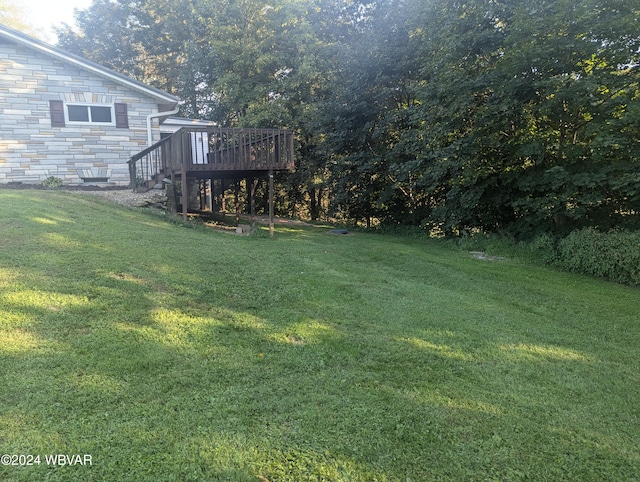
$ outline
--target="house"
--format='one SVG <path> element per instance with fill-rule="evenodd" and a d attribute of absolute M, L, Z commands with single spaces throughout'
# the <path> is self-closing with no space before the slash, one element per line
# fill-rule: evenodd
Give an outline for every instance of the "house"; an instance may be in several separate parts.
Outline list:
<path fill-rule="evenodd" d="M 0 184 L 40 184 L 49 177 L 59 178 L 67 185 L 128 186 L 139 191 L 168 181 L 174 206 L 180 205 L 185 219 L 189 208 L 191 193 L 195 193 L 197 183 L 209 182 L 209 198 L 213 197 L 213 183 L 218 179 L 221 191 L 226 190 L 225 180 L 233 180 L 236 200 L 243 178 L 253 214 L 255 180 L 263 178 L 269 181 L 270 216 L 273 217 L 273 171 L 294 170 L 294 131 L 285 129 L 223 128 L 212 122 L 171 117 L 178 112 L 181 101 L 176 97 L 88 60 L 62 50 L 0 24 Z M 239 208 L 236 202 L 236 219 Z"/>
<path fill-rule="evenodd" d="M 88 60 L 69 53 L 0 24 L 0 184 L 19 183 L 37 185 L 50 176 L 58 177 L 67 185 L 96 184 L 100 185 L 129 186 L 130 172 L 127 162 L 132 156 L 161 139 L 161 123 L 177 111 L 180 101 L 177 97 L 135 80 Z M 168 125 L 165 131 L 174 132 L 176 127 Z"/>

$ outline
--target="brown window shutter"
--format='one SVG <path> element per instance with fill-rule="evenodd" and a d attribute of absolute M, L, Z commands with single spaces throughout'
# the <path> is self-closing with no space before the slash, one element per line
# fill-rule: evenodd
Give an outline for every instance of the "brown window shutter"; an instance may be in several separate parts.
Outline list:
<path fill-rule="evenodd" d="M 63 101 L 57 100 L 49 100 L 50 106 L 51 127 L 65 127 L 64 105 Z"/>
<path fill-rule="evenodd" d="M 114 108 L 115 108 L 116 128 L 129 128 L 128 119 L 127 103 L 115 103 Z"/>

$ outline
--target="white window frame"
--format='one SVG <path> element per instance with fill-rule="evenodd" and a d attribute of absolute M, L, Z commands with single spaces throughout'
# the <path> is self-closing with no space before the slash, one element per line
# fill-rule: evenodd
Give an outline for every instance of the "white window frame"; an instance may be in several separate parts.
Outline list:
<path fill-rule="evenodd" d="M 115 112 L 115 108 L 114 104 L 107 104 L 77 103 L 73 102 L 69 103 L 65 102 L 64 114 L 66 123 L 72 125 L 84 125 L 107 126 L 116 126 Z M 111 118 L 111 122 L 95 122 L 91 120 L 91 107 L 106 107 L 110 109 Z M 73 121 L 69 119 L 69 106 L 82 106 L 87 108 L 89 116 L 89 121 Z"/>

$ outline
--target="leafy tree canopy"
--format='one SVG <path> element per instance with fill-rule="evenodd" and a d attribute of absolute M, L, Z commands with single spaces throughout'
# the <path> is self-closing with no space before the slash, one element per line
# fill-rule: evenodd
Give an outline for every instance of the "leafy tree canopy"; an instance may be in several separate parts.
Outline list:
<path fill-rule="evenodd" d="M 317 217 L 330 214 L 354 221 L 420 225 L 454 235 L 471 229 L 506 231 L 524 239 L 540 232 L 567 232 L 580 227 L 635 226 L 640 210 L 640 28 L 640 9 L 635 2 L 620 0 L 455 1 L 451 0 L 135 0 L 96 0 L 89 9 L 77 13 L 78 32 L 66 27 L 59 29 L 60 45 L 187 99 L 184 115 L 209 118 L 230 126 L 291 127 L 299 134 L 297 172 L 281 181 L 284 209 Z"/>
<path fill-rule="evenodd" d="M 24 8 L 25 7 L 16 0 L 0 0 L 0 23 L 7 26 L 34 36 L 38 35 L 35 28 L 28 22 L 28 15 Z"/>

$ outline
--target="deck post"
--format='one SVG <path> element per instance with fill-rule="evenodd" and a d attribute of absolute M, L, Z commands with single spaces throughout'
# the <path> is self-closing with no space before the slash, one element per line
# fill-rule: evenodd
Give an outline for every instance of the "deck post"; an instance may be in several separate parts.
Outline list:
<path fill-rule="evenodd" d="M 215 193 L 214 192 L 214 180 L 215 179 L 211 178 L 208 180 L 209 190 L 209 209 L 213 214 L 214 210 L 214 197 Z"/>
<path fill-rule="evenodd" d="M 174 169 L 172 164 L 170 170 L 170 184 L 166 185 L 167 199 L 167 207 L 169 211 L 174 214 L 178 214 L 177 213 L 176 182 L 176 178 Z"/>
<path fill-rule="evenodd" d="M 289 131 L 289 152 L 288 159 L 293 159 L 294 157 L 294 138 L 293 131 Z"/>
<path fill-rule="evenodd" d="M 220 208 L 221 212 L 226 213 L 227 209 L 226 203 L 225 192 L 226 188 L 225 187 L 225 179 L 223 178 L 221 179 L 220 180 Z"/>
<path fill-rule="evenodd" d="M 251 221 L 252 231 L 255 227 L 255 179 L 251 176 L 246 179 L 247 186 L 247 190 L 249 195 L 249 206 Z"/>
<path fill-rule="evenodd" d="M 185 222 L 187 221 L 188 205 L 189 192 L 188 191 L 187 174 L 186 165 L 183 163 L 181 171 L 181 193 L 182 213 L 183 221 Z"/>
<path fill-rule="evenodd" d="M 189 196 L 187 178 L 187 166 L 189 150 L 188 137 L 188 132 L 182 132 L 182 140 L 183 146 L 181 159 L 181 191 L 182 213 L 183 221 L 186 222 L 187 221 L 188 207 L 188 200 Z"/>
<path fill-rule="evenodd" d="M 133 193 L 137 193 L 136 169 L 135 162 L 131 162 L 131 159 L 129 162 L 130 188 L 135 192 Z"/>
<path fill-rule="evenodd" d="M 234 195 L 235 207 L 235 223 L 236 227 L 238 227 L 240 219 L 240 203 L 239 199 L 240 189 L 240 179 L 237 179 L 235 183 Z"/>
<path fill-rule="evenodd" d="M 273 170 L 271 167 L 269 170 L 269 227 L 270 237 L 273 238 L 274 236 L 274 177 Z"/>

